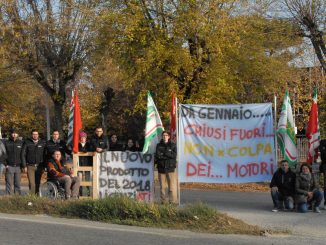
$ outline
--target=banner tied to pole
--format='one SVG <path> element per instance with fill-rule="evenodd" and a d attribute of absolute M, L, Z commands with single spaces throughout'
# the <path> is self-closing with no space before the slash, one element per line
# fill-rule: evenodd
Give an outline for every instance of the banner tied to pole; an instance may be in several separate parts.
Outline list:
<path fill-rule="evenodd" d="M 180 105 L 179 124 L 179 138 L 178 173 L 180 182 L 224 183 L 234 183 L 257 182 L 270 180 L 276 168 L 274 145 L 274 135 L 273 126 L 272 103 L 266 104 L 218 105 Z"/>

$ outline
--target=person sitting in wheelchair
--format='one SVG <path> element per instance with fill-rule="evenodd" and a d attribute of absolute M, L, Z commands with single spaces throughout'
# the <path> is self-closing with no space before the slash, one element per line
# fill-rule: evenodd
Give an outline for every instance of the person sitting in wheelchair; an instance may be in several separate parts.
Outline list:
<path fill-rule="evenodd" d="M 71 171 L 65 166 L 64 165 L 62 161 L 62 156 L 60 151 L 58 150 L 57 150 L 53 152 L 52 159 L 49 160 L 47 164 L 48 172 L 48 180 L 52 179 L 53 180 L 58 180 L 60 184 L 64 185 L 65 191 L 65 195 L 66 199 L 74 198 L 78 198 L 79 191 L 80 185 L 80 179 L 77 177 L 73 177 Z"/>

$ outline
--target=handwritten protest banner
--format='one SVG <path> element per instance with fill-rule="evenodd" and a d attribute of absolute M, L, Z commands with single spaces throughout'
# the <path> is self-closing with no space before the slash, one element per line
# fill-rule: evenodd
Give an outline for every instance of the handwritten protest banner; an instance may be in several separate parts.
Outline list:
<path fill-rule="evenodd" d="M 179 182 L 234 183 L 257 182 L 270 180 L 276 168 L 274 148 L 274 138 L 272 108 L 272 104 L 244 104 L 240 105 L 180 105 L 179 124 L 179 145 L 178 164 Z"/>
<path fill-rule="evenodd" d="M 101 198 L 118 195 L 124 195 L 138 200 L 151 201 L 153 200 L 154 177 L 153 172 L 153 155 L 149 154 L 144 154 L 140 152 L 106 152 L 102 154 L 98 154 L 98 172 L 99 180 L 98 184 L 99 196 Z"/>

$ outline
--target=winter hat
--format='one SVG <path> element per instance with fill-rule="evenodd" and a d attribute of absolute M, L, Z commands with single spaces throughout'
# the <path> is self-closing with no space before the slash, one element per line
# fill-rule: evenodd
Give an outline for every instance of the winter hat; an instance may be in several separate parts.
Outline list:
<path fill-rule="evenodd" d="M 79 137 L 82 138 L 83 137 L 87 137 L 87 134 L 86 133 L 82 131 L 81 133 L 80 131 Z"/>

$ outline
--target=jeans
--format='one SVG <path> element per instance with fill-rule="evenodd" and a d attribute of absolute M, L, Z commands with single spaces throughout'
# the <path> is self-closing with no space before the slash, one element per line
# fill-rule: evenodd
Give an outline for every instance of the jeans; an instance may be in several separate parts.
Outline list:
<path fill-rule="evenodd" d="M 314 208 L 319 207 L 320 204 L 323 198 L 323 193 L 321 191 L 317 190 L 313 192 L 313 197 L 309 202 L 309 204 L 313 204 L 311 203 L 314 202 Z M 307 202 L 303 202 L 298 204 L 298 211 L 302 213 L 306 213 L 308 210 L 308 204 Z"/>
<path fill-rule="evenodd" d="M 176 204 L 178 203 L 177 192 L 177 176 L 175 172 L 170 172 L 168 173 L 159 173 L 158 176 L 160 184 L 160 192 L 161 202 L 166 204 L 169 199 L 170 204 L 171 203 L 175 203 Z M 168 189 L 168 199 L 167 198 L 166 189 Z"/>
<path fill-rule="evenodd" d="M 288 209 L 293 209 L 294 207 L 294 201 L 292 197 L 290 196 L 283 196 L 280 192 L 276 191 L 271 191 L 271 194 L 274 205 L 274 207 L 281 208 L 283 206 L 283 202 L 284 202 L 285 208 Z"/>
<path fill-rule="evenodd" d="M 43 170 L 41 166 L 34 165 L 31 165 L 27 166 L 27 174 L 29 182 L 29 186 L 30 194 L 38 194 L 39 192 L 39 188 L 41 179 L 43 172 Z"/>
<path fill-rule="evenodd" d="M 21 180 L 21 169 L 20 167 L 16 167 L 8 166 L 6 172 L 5 176 L 6 186 L 6 193 L 7 195 L 11 195 L 12 193 L 12 188 L 14 184 L 14 193 L 20 195 L 21 195 L 21 188 L 20 184 Z"/>
<path fill-rule="evenodd" d="M 5 172 L 5 167 L 3 163 L 0 163 L 0 176 L 1 178 L 3 174 L 4 176 Z"/>

